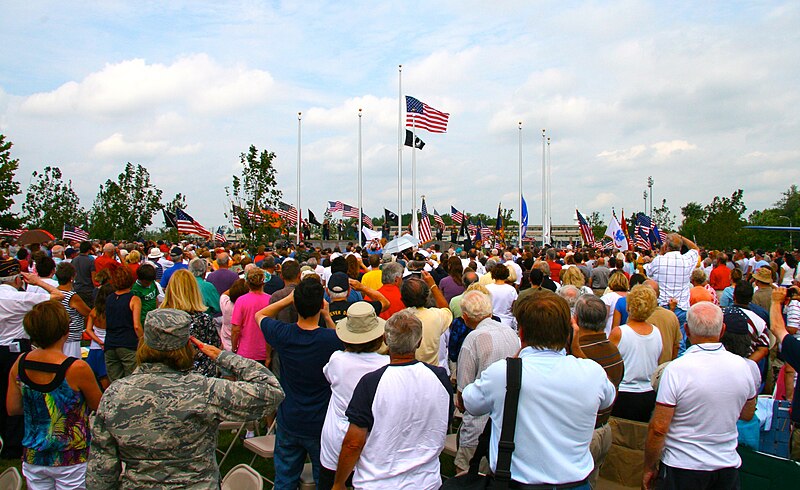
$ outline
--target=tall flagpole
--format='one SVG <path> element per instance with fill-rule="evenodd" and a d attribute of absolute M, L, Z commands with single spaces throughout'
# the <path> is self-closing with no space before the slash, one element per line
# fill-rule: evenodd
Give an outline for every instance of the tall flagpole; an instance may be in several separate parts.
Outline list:
<path fill-rule="evenodd" d="M 296 235 L 297 243 L 300 243 L 302 214 L 301 201 L 301 123 L 302 113 L 298 111 L 298 130 L 297 163 L 297 216 Z"/>
<path fill-rule="evenodd" d="M 546 133 L 545 129 L 542 129 L 542 193 L 541 197 L 542 201 L 542 246 L 546 245 L 547 234 L 546 229 L 547 207 L 546 196 Z"/>
<path fill-rule="evenodd" d="M 551 205 L 551 170 L 550 147 L 550 141 L 551 139 L 548 135 L 547 140 L 547 236 L 549 241 L 552 241 L 552 233 L 551 226 L 552 228 Z"/>
<path fill-rule="evenodd" d="M 519 244 L 520 250 L 522 247 L 522 178 L 522 123 L 521 120 L 518 124 L 519 128 L 519 160 L 518 197 L 518 230 Z"/>
<path fill-rule="evenodd" d="M 363 246 L 361 229 L 363 212 L 362 205 L 362 109 L 359 107 L 358 118 L 358 202 L 359 214 L 357 230 L 359 241 L 359 245 Z"/>
<path fill-rule="evenodd" d="M 398 70 L 398 154 L 398 238 L 402 233 L 402 221 L 403 213 L 402 209 L 403 167 L 402 161 L 404 128 L 402 120 L 403 109 L 402 84 L 402 65 L 399 65 Z"/>
<path fill-rule="evenodd" d="M 412 216 L 411 220 L 412 226 L 412 234 L 415 238 L 419 238 L 418 227 L 416 191 L 416 145 L 414 144 L 416 140 L 416 133 L 415 118 L 412 122 L 412 209 Z"/>

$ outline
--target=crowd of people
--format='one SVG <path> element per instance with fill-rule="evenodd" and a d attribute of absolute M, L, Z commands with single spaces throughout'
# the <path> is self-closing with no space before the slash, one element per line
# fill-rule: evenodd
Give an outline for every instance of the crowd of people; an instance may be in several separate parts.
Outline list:
<path fill-rule="evenodd" d="M 612 442 L 611 417 L 650 424 L 644 454 L 643 488 L 738 488 L 737 424 L 753 420 L 757 394 L 773 394 L 791 401 L 797 394 L 796 371 L 800 366 L 800 252 L 703 250 L 686 237 L 671 233 L 660 250 L 616 251 L 572 247 L 466 249 L 437 242 L 389 254 L 377 246 L 314 247 L 312 243 L 269 243 L 250 250 L 236 244 L 84 241 L 80 243 L 0 244 L 0 382 L 7 401 L 0 413 L 3 458 L 20 458 L 28 488 L 218 488 L 220 477 L 215 452 L 220 422 L 234 421 L 275 426 L 275 489 L 297 489 L 305 462 L 310 460 L 317 489 L 437 489 L 442 483 L 439 460 L 448 434 L 457 426 L 456 472 L 465 473 L 472 466 L 487 474 L 497 470 L 507 386 L 507 358 L 521 358 L 522 374 L 509 476 L 515 488 L 594 488 Z M 800 411 L 794 411 L 791 456 L 800 461 Z"/>

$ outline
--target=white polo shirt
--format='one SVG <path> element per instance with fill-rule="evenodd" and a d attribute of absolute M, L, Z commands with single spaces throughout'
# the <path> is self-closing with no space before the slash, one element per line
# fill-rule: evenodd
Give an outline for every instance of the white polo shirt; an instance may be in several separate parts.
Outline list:
<path fill-rule="evenodd" d="M 589 450 L 598 411 L 609 407 L 615 399 L 616 391 L 602 367 L 594 361 L 565 355 L 565 351 L 542 350 L 526 347 L 519 353 L 522 360 L 522 382 L 518 408 L 514 450 L 511 463 L 511 475 L 516 482 L 531 484 L 552 484 L 576 482 L 585 479 L 593 469 L 593 460 Z M 465 388 L 462 394 L 466 410 L 473 415 L 491 414 L 492 424 L 490 447 L 490 467 L 496 470 L 499 441 L 503 417 L 506 388 L 506 360 L 499 360 L 484 370 L 479 379 Z"/>
<path fill-rule="evenodd" d="M 8 346 L 12 343 L 14 339 L 25 339 L 30 338 L 23 328 L 23 317 L 31 310 L 34 305 L 50 299 L 50 294 L 34 292 L 20 291 L 8 284 L 2 284 L 0 287 L 0 345 Z"/>
<path fill-rule="evenodd" d="M 658 404 L 674 408 L 675 412 L 668 431 L 661 460 L 668 466 L 683 469 L 708 471 L 741 466 L 741 460 L 737 452 L 737 435 L 736 422 L 746 401 L 756 396 L 756 385 L 761 381 L 753 379 L 755 375 L 744 358 L 727 352 L 720 343 L 705 343 L 691 346 L 683 356 L 670 363 L 663 371 L 656 400 Z"/>

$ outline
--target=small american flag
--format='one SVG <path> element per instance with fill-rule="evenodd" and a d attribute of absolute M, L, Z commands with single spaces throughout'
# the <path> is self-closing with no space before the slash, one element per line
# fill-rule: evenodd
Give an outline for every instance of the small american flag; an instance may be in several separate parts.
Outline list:
<path fill-rule="evenodd" d="M 23 233 L 27 231 L 27 229 L 17 229 L 15 230 L 0 230 L 0 235 L 5 236 L 16 238 L 19 238 Z"/>
<path fill-rule="evenodd" d="M 357 219 L 359 217 L 358 208 L 342 203 L 342 209 L 343 217 L 351 218 L 355 218 Z"/>
<path fill-rule="evenodd" d="M 236 229 L 240 229 L 242 228 L 241 219 L 237 210 L 236 206 L 233 206 L 232 209 L 231 215 L 233 227 Z"/>
<path fill-rule="evenodd" d="M 330 213 L 339 212 L 343 211 L 343 203 L 340 201 L 328 201 L 328 207 L 327 211 Z"/>
<path fill-rule="evenodd" d="M 287 225 L 291 226 L 297 223 L 298 216 L 298 212 L 296 208 L 292 205 L 287 204 L 283 202 L 279 202 L 277 213 L 287 224 Z"/>
<path fill-rule="evenodd" d="M 436 210 L 434 207 L 434 219 L 438 225 L 442 228 L 445 228 L 445 224 L 442 218 Z"/>
<path fill-rule="evenodd" d="M 214 239 L 215 241 L 224 243 L 227 242 L 227 238 L 225 234 L 224 233 L 223 227 L 219 227 L 215 234 L 214 235 Z"/>
<path fill-rule="evenodd" d="M 75 241 L 85 241 L 89 239 L 89 235 L 87 232 L 76 226 L 73 226 L 65 223 L 63 227 L 62 239 L 66 240 Z"/>
<path fill-rule="evenodd" d="M 462 223 L 464 217 L 463 213 L 452 206 L 451 207 L 451 217 L 453 221 L 454 222 L 460 224 Z"/>
<path fill-rule="evenodd" d="M 592 230 L 587 221 L 581 213 L 576 209 L 577 219 L 578 217 L 580 231 L 584 242 L 587 246 L 594 247 L 598 245 L 595 238 Z"/>
<path fill-rule="evenodd" d="M 470 236 L 473 240 L 475 239 L 478 233 L 478 227 L 475 225 L 471 223 L 470 222 L 467 226 L 468 231 Z"/>
<path fill-rule="evenodd" d="M 651 250 L 652 248 L 649 238 L 652 223 L 650 218 L 642 213 L 639 213 L 637 217 L 636 228 L 635 227 L 634 238 L 635 246 L 645 250 Z"/>
<path fill-rule="evenodd" d="M 433 108 L 413 97 L 406 96 L 407 110 L 406 126 L 424 129 L 434 133 L 445 133 L 446 131 L 449 117 L 449 113 L 444 113 Z"/>
<path fill-rule="evenodd" d="M 421 215 L 421 219 L 419 225 L 420 242 L 424 243 L 428 242 L 432 240 L 432 233 L 430 223 L 424 198 L 422 200 Z"/>
<path fill-rule="evenodd" d="M 364 225 L 371 229 L 375 229 L 371 218 L 367 215 L 363 213 L 362 214 L 362 221 Z"/>
<path fill-rule="evenodd" d="M 175 212 L 176 221 L 178 232 L 182 234 L 193 234 L 209 239 L 212 237 L 212 233 L 206 229 L 183 210 L 178 208 Z"/>

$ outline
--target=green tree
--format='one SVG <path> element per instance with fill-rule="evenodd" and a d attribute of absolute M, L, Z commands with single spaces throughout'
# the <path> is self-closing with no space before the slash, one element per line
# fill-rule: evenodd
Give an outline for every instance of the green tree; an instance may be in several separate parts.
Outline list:
<path fill-rule="evenodd" d="M 162 191 L 150 182 L 149 172 L 141 165 L 134 165 L 128 162 L 123 172 L 119 174 L 116 181 L 108 180 L 101 185 L 90 213 L 90 234 L 95 238 L 133 239 L 139 237 L 152 222 L 153 215 L 162 208 L 161 201 Z"/>
<path fill-rule="evenodd" d="M 730 198 L 726 197 L 715 196 L 711 203 L 705 207 L 706 221 L 701 230 L 701 242 L 708 248 L 722 249 L 732 247 L 740 247 L 746 244 L 745 234 L 742 233 L 742 227 L 747 224 L 743 216 L 747 208 L 744 202 L 742 189 L 739 189 L 732 194 Z"/>
<path fill-rule="evenodd" d="M 706 212 L 704 208 L 700 203 L 694 202 L 690 202 L 681 208 L 681 212 L 683 219 L 678 231 L 682 235 L 693 240 L 697 237 L 701 227 L 702 227 L 706 220 Z"/>
<path fill-rule="evenodd" d="M 601 214 L 596 211 L 592 211 L 586 218 L 588 224 L 591 228 L 594 236 L 596 240 L 601 240 L 605 233 L 607 226 Z"/>
<path fill-rule="evenodd" d="M 170 202 L 169 202 L 163 207 L 166 209 L 173 213 L 174 213 L 175 209 L 180 209 L 185 210 L 187 206 L 186 201 L 186 196 L 181 193 L 177 193 Z"/>
<path fill-rule="evenodd" d="M 653 209 L 652 221 L 658 226 L 661 231 L 671 231 L 675 230 L 675 217 L 667 205 L 666 199 L 663 199 L 660 207 Z"/>
<path fill-rule="evenodd" d="M 248 211 L 259 214 L 263 211 L 276 208 L 282 196 L 282 192 L 277 187 L 277 171 L 273 164 L 275 153 L 264 150 L 259 153 L 255 145 L 250 145 L 248 152 L 240 154 L 240 162 L 242 166 L 242 178 L 234 174 L 231 188 L 226 190 L 234 202 L 239 203 Z M 251 220 L 243 224 L 245 235 L 246 244 L 251 247 L 273 239 L 279 235 L 280 230 L 277 226 L 279 219 L 274 213 L 266 213 L 264 222 L 256 223 Z"/>
<path fill-rule="evenodd" d="M 11 158 L 11 150 L 13 143 L 5 140 L 5 135 L 0 134 L 0 228 L 11 229 L 17 229 L 20 225 L 20 220 L 17 213 L 11 212 L 11 206 L 15 203 L 14 197 L 20 193 L 20 183 L 14 180 L 15 174 L 19 167 L 19 160 Z"/>
<path fill-rule="evenodd" d="M 64 182 L 61 170 L 57 167 L 46 166 L 42 173 L 34 171 L 32 175 L 32 181 L 27 190 L 25 200 L 22 205 L 26 225 L 30 228 L 40 228 L 45 229 L 57 236 L 61 234 L 64 224 L 68 224 L 86 229 L 87 223 L 87 212 L 80 204 L 80 200 L 73 189 L 71 180 Z"/>

